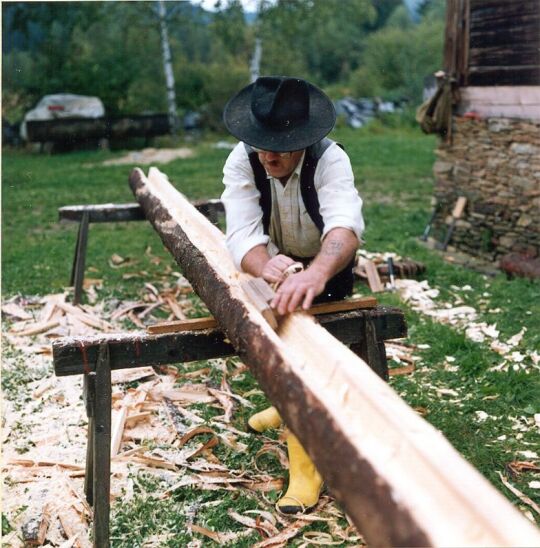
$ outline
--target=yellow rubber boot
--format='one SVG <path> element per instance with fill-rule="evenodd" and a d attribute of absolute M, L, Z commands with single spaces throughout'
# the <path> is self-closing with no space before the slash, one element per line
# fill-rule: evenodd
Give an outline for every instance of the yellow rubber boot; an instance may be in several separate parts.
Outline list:
<path fill-rule="evenodd" d="M 289 461 L 289 484 L 287 492 L 277 503 L 278 508 L 281 512 L 289 514 L 295 514 L 306 510 L 316 505 L 318 501 L 323 482 L 322 477 L 296 437 L 290 432 L 287 438 Z"/>
<path fill-rule="evenodd" d="M 282 425 L 282 420 L 280 415 L 275 407 L 270 407 L 252 416 L 248 421 L 248 426 L 251 430 L 256 432 L 261 433 L 270 428 L 277 428 Z"/>

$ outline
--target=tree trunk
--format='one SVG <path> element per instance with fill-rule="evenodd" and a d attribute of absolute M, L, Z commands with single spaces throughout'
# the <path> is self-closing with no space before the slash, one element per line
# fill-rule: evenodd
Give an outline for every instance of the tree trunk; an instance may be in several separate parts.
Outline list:
<path fill-rule="evenodd" d="M 166 20 L 166 12 L 163 0 L 158 0 L 158 10 L 162 51 L 164 71 L 166 80 L 167 96 L 170 129 L 171 135 L 176 135 L 178 130 L 178 119 L 176 109 L 175 82 L 174 77 Z"/>
<path fill-rule="evenodd" d="M 262 41 L 260 38 L 256 38 L 255 42 L 255 46 L 253 56 L 251 60 L 250 67 L 251 83 L 255 82 L 259 76 L 260 72 L 260 65 L 262 54 Z"/>
<path fill-rule="evenodd" d="M 360 359 L 305 313 L 298 312 L 285 316 L 275 333 L 243 293 L 240 283 L 248 276 L 237 271 L 225 246 L 224 235 L 191 206 L 156 168 L 151 168 L 147 179 L 139 168 L 130 175 L 130 185 L 145 214 L 182 268 L 185 276 L 208 307 L 240 355 L 249 366 L 262 388 L 309 453 L 335 496 L 370 544 L 377 546 L 454 546 L 537 545 L 540 539 L 534 527 L 522 516 L 470 465 L 452 447 L 437 431 L 414 412 Z"/>

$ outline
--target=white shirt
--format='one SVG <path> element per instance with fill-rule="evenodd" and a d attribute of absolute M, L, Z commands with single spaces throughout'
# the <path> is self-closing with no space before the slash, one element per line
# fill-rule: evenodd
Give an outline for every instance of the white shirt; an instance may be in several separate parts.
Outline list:
<path fill-rule="evenodd" d="M 240 142 L 230 154 L 223 169 L 225 190 L 222 195 L 226 213 L 227 235 L 227 246 L 238 269 L 243 258 L 254 246 L 266 245 L 271 256 L 281 253 L 289 256 L 314 257 L 320 249 L 322 241 L 328 232 L 337 227 L 347 228 L 354 232 L 360 241 L 365 226 L 361 211 L 362 201 L 354 185 L 354 177 L 348 155 L 333 142 L 319 160 L 314 176 L 314 182 L 318 197 L 324 228 L 322 235 L 312 221 L 301 197 L 300 178 L 303 156 L 284 187 L 278 179 L 268 176 L 272 194 L 272 210 L 269 229 L 270 235 L 264 235 L 262 220 L 262 210 L 259 204 L 260 194 L 256 187 L 253 173 L 244 144 Z"/>

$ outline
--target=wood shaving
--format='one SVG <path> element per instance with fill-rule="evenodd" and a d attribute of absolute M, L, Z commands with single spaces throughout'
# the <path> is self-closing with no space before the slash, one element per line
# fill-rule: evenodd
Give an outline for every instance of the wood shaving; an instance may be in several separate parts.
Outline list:
<path fill-rule="evenodd" d="M 497 472 L 504 486 L 506 487 L 525 504 L 531 507 L 536 513 L 540 515 L 540 506 L 527 496 L 520 491 L 515 487 L 505 478 L 501 472 Z"/>

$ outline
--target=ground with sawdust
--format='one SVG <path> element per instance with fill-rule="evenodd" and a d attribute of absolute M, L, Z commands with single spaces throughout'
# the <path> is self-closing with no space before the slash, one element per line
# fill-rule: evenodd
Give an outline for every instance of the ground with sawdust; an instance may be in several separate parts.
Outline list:
<path fill-rule="evenodd" d="M 165 164 L 177 159 L 185 159 L 193 157 L 194 153 L 193 150 L 185 147 L 178 148 L 162 148 L 158 149 L 154 148 L 146 148 L 139 151 L 132 151 L 121 157 L 107 160 L 101 163 L 106 166 L 117 165 L 138 165 L 161 164 Z"/>
<path fill-rule="evenodd" d="M 180 277 L 175 286 L 160 290 L 148 283 L 139 302 L 100 302 L 92 285 L 86 288 L 94 303 L 75 307 L 69 304 L 67 293 L 35 298 L 16 297 L 4 302 L 4 373 L 5 377 L 4 424 L 4 465 L 6 492 L 4 513 L 11 529 L 4 539 L 4 546 L 23 546 L 21 538 L 32 522 L 48 522 L 45 546 L 90 546 L 91 510 L 84 499 L 83 485 L 86 438 L 86 420 L 80 377 L 55 377 L 52 370 L 51 341 L 59 336 L 77 336 L 126 331 L 126 324 L 140 326 L 157 321 L 158 309 L 169 319 L 185 318 L 192 308 L 189 285 Z M 141 474 L 153 475 L 166 485 L 159 496 L 165 498 L 182 489 L 243 491 L 258 501 L 259 510 L 242 514 L 229 510 L 229 517 L 238 524 L 238 531 L 215 531 L 198 524 L 195 517 L 189 522 L 194 546 L 200 545 L 200 537 L 231 543 L 254 535 L 274 539 L 271 545 L 278 545 L 300 534 L 313 522 L 320 520 L 330 524 L 332 533 L 316 533 L 325 540 L 337 539 L 346 545 L 360 543 L 362 539 L 327 495 L 323 497 L 317 511 L 301 519 L 280 516 L 265 495 L 283 490 L 287 460 L 283 443 L 279 436 L 265 438 L 252 470 L 236 469 L 215 457 L 213 450 L 219 444 L 234 453 L 243 454 L 248 450 L 247 441 L 253 436 L 233 426 L 233 417 L 239 406 L 253 410 L 249 397 L 260 394 L 234 392 L 230 387 L 246 373 L 246 366 L 237 360 L 212 360 L 185 371 L 172 367 L 156 370 L 148 367 L 113 372 L 113 432 L 122 432 L 113 450 L 111 492 L 114 500 L 127 504 L 134 495 L 134 479 Z M 271 475 L 255 463 L 264 454 L 271 454 L 281 463 L 282 473 Z M 197 403 L 214 407 L 219 412 L 209 420 L 202 418 Z M 165 535 L 144 545 L 158 545 L 171 536 Z M 221 381 L 217 387 L 214 379 L 216 372 Z"/>
<path fill-rule="evenodd" d="M 199 362 L 187 368 L 143 368 L 113 372 L 113 432 L 118 432 L 112 465 L 113 545 L 130 547 L 130 531 L 121 530 L 122 511 L 140 496 L 141 477 L 156 479 L 152 499 L 178 505 L 178 514 L 186 523 L 189 546 L 199 546 L 208 540 L 236 545 L 283 546 L 292 540 L 302 546 L 317 544 L 363 545 L 362 538 L 329 496 L 325 495 L 315 511 L 299 518 L 284 517 L 275 511 L 274 503 L 283 487 L 287 463 L 285 449 L 279 435 L 265 437 L 246 467 L 237 461 L 249 454 L 253 439 L 235 421 L 241 411 L 251 413 L 262 396 L 260 390 L 241 388 L 248 369 L 238 359 Z M 54 377 L 50 343 L 56 337 L 132 331 L 159 320 L 190 317 L 195 312 L 190 286 L 177 272 L 170 284 L 158 287 L 146 282 L 137 301 L 100 300 L 99 291 L 88 279 L 86 293 L 91 305 L 71 306 L 67 293 L 36 298 L 18 296 L 3 302 L 3 386 L 4 506 L 6 546 L 22 546 L 22 534 L 34 519 L 47 525 L 44 546 L 90 546 L 91 510 L 84 499 L 83 486 L 86 437 L 86 421 L 80 377 Z M 460 302 L 439 302 L 437 289 L 420 280 L 400 279 L 395 281 L 401 300 L 419 313 L 463 331 L 471 341 L 486 344 L 503 359 L 493 366 L 499 372 L 515 367 L 540 369 L 540 355 L 534 351 L 519 351 L 524 329 L 501 341 L 496 327 L 480 320 L 477 310 Z M 391 340 L 386 344 L 394 375 L 424 374 L 426 368 L 419 354 L 428 345 L 413 345 Z M 208 525 L 203 511 L 219 506 L 221 494 L 237 493 L 254 503 L 248 511 L 229 507 L 225 512 L 234 526 L 221 530 Z M 148 535 L 143 546 L 175 546 L 175 533 L 165 531 Z M 457 390 L 426 382 L 422 389 L 433 392 L 434 397 L 455 399 L 457 407 L 461 404 Z M 177 494 L 210 491 L 215 498 L 196 504 L 179 504 Z M 361 252 L 358 268 L 366 258 L 381 262 L 387 257 Z M 259 461 L 270 454 L 278 467 L 258 466 Z M 523 459 L 534 460 L 538 455 L 524 444 Z M 457 370 L 459 364 L 449 355 L 444 369 Z M 516 427 L 526 432 L 535 426 L 516 419 Z M 484 411 L 478 410 L 478 422 L 491 420 Z M 111 262 L 121 267 L 123 259 L 113 255 Z M 456 293 L 467 293 L 468 287 L 455 287 Z M 323 523 L 325 530 L 313 530 L 314 525 Z M 231 458 L 218 457 L 225 451 Z M 210 416 L 203 409 L 213 409 Z"/>

